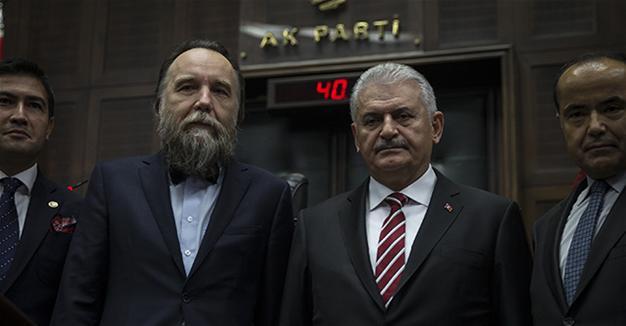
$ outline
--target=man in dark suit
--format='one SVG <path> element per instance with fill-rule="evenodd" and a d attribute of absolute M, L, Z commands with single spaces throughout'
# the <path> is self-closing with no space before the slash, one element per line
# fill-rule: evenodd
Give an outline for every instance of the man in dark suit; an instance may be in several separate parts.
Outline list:
<path fill-rule="evenodd" d="M 243 80 L 236 65 L 222 46 L 215 42 L 196 40 L 181 44 L 162 65 L 157 92 L 158 133 L 162 144 L 162 152 L 152 156 L 123 159 L 99 164 L 95 167 L 85 201 L 84 218 L 71 247 L 54 318 L 55 325 L 275 325 L 277 318 L 293 226 L 293 219 L 289 187 L 286 183 L 258 168 L 240 163 L 233 159 L 237 120 L 243 113 Z"/>
<path fill-rule="evenodd" d="M 0 61 L 0 287 L 0 292 L 37 324 L 45 326 L 49 323 L 56 297 L 63 267 L 75 224 L 80 198 L 45 178 L 38 169 L 36 161 L 51 133 L 54 125 L 54 96 L 44 72 L 34 63 L 19 59 Z"/>
<path fill-rule="evenodd" d="M 555 88 L 555 98 L 557 113 L 568 151 L 576 163 L 587 175 L 571 194 L 537 221 L 534 230 L 535 261 L 531 285 L 532 314 L 535 326 L 550 325 L 626 325 L 626 196 L 623 191 L 626 181 L 626 56 L 617 54 L 595 54 L 583 56 L 565 65 L 559 74 Z"/>
<path fill-rule="evenodd" d="M 530 272 L 530 257 L 518 206 L 509 200 L 484 191 L 456 184 L 431 167 L 430 161 L 432 146 L 440 141 L 444 123 L 443 113 L 437 110 L 433 90 L 424 77 L 408 66 L 387 63 L 372 67 L 360 77 L 353 90 L 351 99 L 352 129 L 356 146 L 365 161 L 371 176 L 359 187 L 302 212 L 297 224 L 289 264 L 281 315 L 281 326 L 310 325 L 380 325 L 528 326 L 530 318 L 528 291 Z"/>

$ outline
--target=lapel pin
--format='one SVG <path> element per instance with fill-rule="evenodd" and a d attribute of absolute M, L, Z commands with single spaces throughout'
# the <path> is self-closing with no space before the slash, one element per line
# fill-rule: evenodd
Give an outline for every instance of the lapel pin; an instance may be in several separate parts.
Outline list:
<path fill-rule="evenodd" d="M 57 208 L 59 206 L 58 202 L 54 201 L 49 201 L 48 204 L 49 207 L 52 208 Z"/>
<path fill-rule="evenodd" d="M 447 203 L 445 203 L 443 207 L 450 213 L 452 213 L 452 212 L 454 209 L 451 204 Z"/>

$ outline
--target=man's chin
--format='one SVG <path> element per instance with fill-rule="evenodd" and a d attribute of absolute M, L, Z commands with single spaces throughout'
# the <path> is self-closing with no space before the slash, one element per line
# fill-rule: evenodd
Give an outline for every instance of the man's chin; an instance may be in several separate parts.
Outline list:
<path fill-rule="evenodd" d="M 626 171 L 626 162 L 612 159 L 608 158 L 596 158 L 596 159 L 585 162 L 582 165 L 583 170 L 592 178 L 597 180 L 609 178 Z"/>

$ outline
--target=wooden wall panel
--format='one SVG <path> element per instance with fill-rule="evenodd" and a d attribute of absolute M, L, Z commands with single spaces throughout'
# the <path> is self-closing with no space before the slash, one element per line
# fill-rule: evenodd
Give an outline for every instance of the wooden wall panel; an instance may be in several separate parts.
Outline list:
<path fill-rule="evenodd" d="M 100 109 L 97 152 L 97 160 L 99 161 L 112 159 L 129 156 L 149 154 L 155 150 L 153 145 L 155 142 L 153 116 L 151 106 L 153 100 L 153 96 L 141 96 L 143 97 L 114 98 L 102 99 L 100 103 Z"/>
<path fill-rule="evenodd" d="M 68 0 L 43 0 L 39 1 L 24 1 L 19 8 L 21 20 L 18 25 L 20 29 L 17 33 L 19 40 L 12 41 L 8 44 L 10 56 L 24 56 L 36 62 L 44 68 L 56 88 L 83 86 L 88 85 L 90 60 L 90 46 L 89 41 L 93 29 L 91 23 L 94 13 L 94 7 L 92 1 Z M 8 29 L 7 34 L 11 35 L 14 31 Z M 10 5 L 6 10 L 11 10 Z"/>
<path fill-rule="evenodd" d="M 445 48 L 467 44 L 488 43 L 492 43 L 498 40 L 498 11 L 497 0 L 455 1 L 457 0 L 438 0 L 438 15 L 439 43 L 440 47 Z"/>
<path fill-rule="evenodd" d="M 88 174 L 83 168 L 85 150 L 86 122 L 87 92 L 83 91 L 71 91 L 69 92 L 57 92 L 56 97 L 54 121 L 55 125 L 52 134 L 40 159 L 40 167 L 44 172 L 48 178 L 65 185 L 73 184 L 87 178 Z"/>
<path fill-rule="evenodd" d="M 620 0 L 528 0 L 512 2 L 515 12 L 516 42 L 521 51 L 530 51 L 544 49 L 551 49 L 598 46 L 610 42 L 615 27 L 620 26 L 621 23 L 612 18 L 612 11 L 619 7 Z"/>
<path fill-rule="evenodd" d="M 154 113 L 152 104 L 154 100 L 153 85 L 148 84 L 134 86 L 110 88 L 95 90 L 90 97 L 86 140 L 85 169 L 90 172 L 97 161 L 147 154 L 158 151 L 158 145 L 154 131 Z"/>
<path fill-rule="evenodd" d="M 566 56 L 560 58 L 556 54 L 552 61 L 546 61 L 536 56 L 526 56 L 522 58 L 522 97 L 520 98 L 522 111 L 522 140 L 524 186 L 533 186 L 553 184 L 562 184 L 571 181 L 577 170 L 567 154 L 552 98 L 552 91 L 554 78 Z"/>
<path fill-rule="evenodd" d="M 122 84 L 148 82 L 154 82 L 158 75 L 158 70 L 161 62 L 171 48 L 171 41 L 173 37 L 174 5 L 173 0 L 164 0 L 160 1 L 142 0 L 129 1 L 123 0 L 99 0 L 97 10 L 98 14 L 95 22 L 96 28 L 93 46 L 94 53 L 93 76 L 93 83 L 99 85 Z"/>
<path fill-rule="evenodd" d="M 239 21 L 240 1 L 203 0 L 189 0 L 185 10 L 184 20 L 180 22 L 185 28 L 185 38 L 199 38 L 217 40 L 225 46 L 235 59 L 237 59 L 238 51 Z"/>

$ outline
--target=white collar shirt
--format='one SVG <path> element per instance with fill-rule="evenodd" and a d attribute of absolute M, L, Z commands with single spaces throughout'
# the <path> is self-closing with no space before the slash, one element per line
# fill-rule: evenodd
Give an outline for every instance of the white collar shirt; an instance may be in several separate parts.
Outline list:
<path fill-rule="evenodd" d="M 411 184 L 399 191 L 408 197 L 409 199 L 402 209 L 405 216 L 405 259 L 408 261 L 413 243 L 423 221 L 430 202 L 437 179 L 437 177 L 430 164 L 424 174 Z M 385 203 L 384 199 L 394 192 L 394 191 L 383 185 L 372 177 L 370 177 L 368 189 L 365 218 L 368 249 L 372 270 L 375 271 L 375 265 L 379 238 L 383 223 L 390 211 L 389 205 Z"/>

